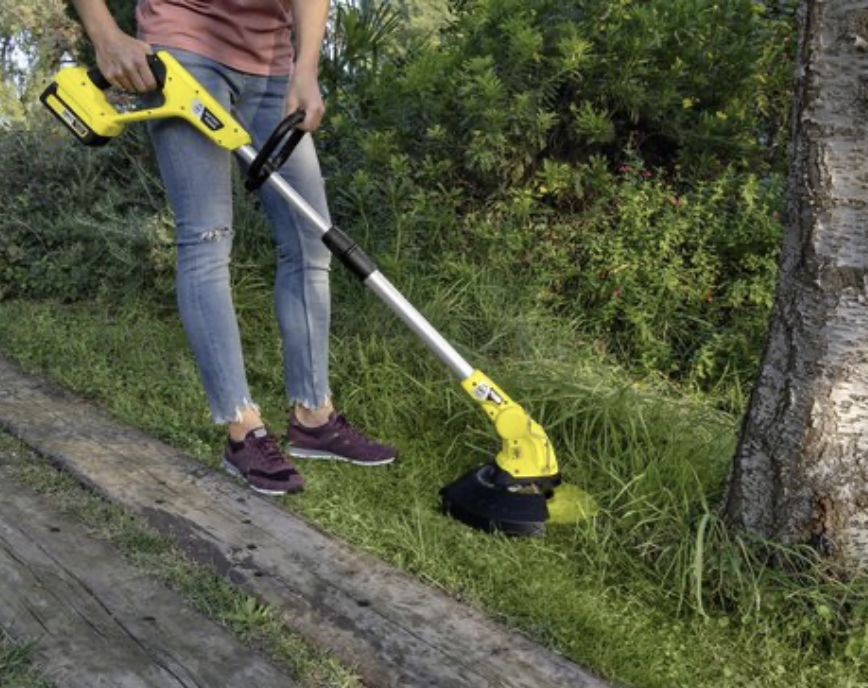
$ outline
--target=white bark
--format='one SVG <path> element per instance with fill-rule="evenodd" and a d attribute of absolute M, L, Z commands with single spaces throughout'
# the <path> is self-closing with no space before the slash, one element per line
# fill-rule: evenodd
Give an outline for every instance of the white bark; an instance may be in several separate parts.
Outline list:
<path fill-rule="evenodd" d="M 779 279 L 769 339 L 760 374 L 743 427 L 726 501 L 726 512 L 730 521 L 762 536 L 786 542 L 811 541 L 852 566 L 868 566 L 868 51 L 868 10 L 865 3 L 841 0 L 808 0 L 803 4 L 794 115 L 795 125 L 788 212 Z"/>

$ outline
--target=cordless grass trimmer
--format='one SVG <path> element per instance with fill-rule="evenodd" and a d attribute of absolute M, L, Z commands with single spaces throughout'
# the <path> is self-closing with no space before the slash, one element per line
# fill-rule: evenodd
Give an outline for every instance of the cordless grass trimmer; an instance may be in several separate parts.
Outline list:
<path fill-rule="evenodd" d="M 158 104 L 121 112 L 105 96 L 110 84 L 97 69 L 64 68 L 41 96 L 42 102 L 84 145 L 101 146 L 122 132 L 128 123 L 171 117 L 183 118 L 217 145 L 235 153 L 247 166 L 247 188 L 252 191 L 266 182 L 309 221 L 333 255 L 378 296 L 459 379 L 463 388 L 489 417 L 502 441 L 494 462 L 476 468 L 440 490 L 442 511 L 476 528 L 516 535 L 542 535 L 546 522 L 573 522 L 596 511 L 592 499 L 576 488 L 562 483 L 554 450 L 545 430 L 486 375 L 472 367 L 432 326 L 379 271 L 372 261 L 353 240 L 320 216 L 279 174 L 272 174 L 283 165 L 305 133 L 295 128 L 305 118 L 303 113 L 292 113 L 279 125 L 259 152 L 254 149 L 249 134 L 168 52 L 160 52 L 148 59 L 159 88 Z"/>

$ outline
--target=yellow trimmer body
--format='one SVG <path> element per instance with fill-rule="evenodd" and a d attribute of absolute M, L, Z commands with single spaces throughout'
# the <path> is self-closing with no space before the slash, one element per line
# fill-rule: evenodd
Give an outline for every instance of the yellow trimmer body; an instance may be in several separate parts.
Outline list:
<path fill-rule="evenodd" d="M 42 95 L 41 100 L 56 117 L 85 145 L 102 145 L 122 133 L 126 126 L 131 123 L 164 118 L 181 118 L 188 122 L 216 144 L 231 151 L 252 143 L 249 134 L 168 52 L 161 51 L 150 61 L 158 82 L 162 82 L 154 106 L 123 112 L 110 102 L 106 94 L 109 84 L 97 70 L 75 67 L 64 69 L 58 73 L 53 83 Z"/>
<path fill-rule="evenodd" d="M 467 378 L 461 382 L 462 388 L 478 403 L 494 424 L 495 429 L 501 440 L 501 450 L 495 457 L 497 465 L 516 479 L 556 478 L 559 473 L 554 449 L 544 429 L 488 377 L 477 369 Z"/>

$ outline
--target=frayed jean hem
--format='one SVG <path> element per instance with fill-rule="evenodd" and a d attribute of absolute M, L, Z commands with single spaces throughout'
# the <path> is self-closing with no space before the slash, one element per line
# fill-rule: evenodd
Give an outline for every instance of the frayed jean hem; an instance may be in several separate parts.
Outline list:
<path fill-rule="evenodd" d="M 252 410 L 259 413 L 261 408 L 255 403 L 245 397 L 239 405 L 235 407 L 234 414 L 221 414 L 212 412 L 212 420 L 215 425 L 227 425 L 231 423 L 241 423 L 243 419 L 243 412 L 247 410 Z"/>
<path fill-rule="evenodd" d="M 294 409 L 297 405 L 309 411 L 316 411 L 328 406 L 332 403 L 332 396 L 330 392 L 328 392 L 320 398 L 316 398 L 312 400 L 310 398 L 294 397 L 290 397 L 289 402 L 291 409 Z"/>

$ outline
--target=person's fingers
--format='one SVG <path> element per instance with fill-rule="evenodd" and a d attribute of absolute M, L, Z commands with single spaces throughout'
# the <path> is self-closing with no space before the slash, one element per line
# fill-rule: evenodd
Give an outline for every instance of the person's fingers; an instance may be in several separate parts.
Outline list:
<path fill-rule="evenodd" d="M 152 90 L 157 88 L 158 84 L 146 56 L 152 55 L 153 51 L 150 45 L 143 41 L 137 41 L 143 52 L 142 59 L 138 65 L 138 71 L 144 85 L 144 90 Z"/>
<path fill-rule="evenodd" d="M 115 68 L 114 64 L 112 62 L 108 62 L 104 60 L 97 60 L 97 66 L 101 74 L 112 87 L 117 88 L 121 88 L 119 80 L 121 75 Z"/>
<path fill-rule="evenodd" d="M 138 72 L 142 85 L 141 91 L 150 91 L 156 89 L 158 85 L 151 69 L 149 65 L 145 64 L 144 68 L 140 67 Z"/>
<path fill-rule="evenodd" d="M 116 88 L 120 90 L 129 91 L 133 90 L 133 89 L 131 84 L 125 73 L 116 71 L 110 76 L 106 76 L 107 80 Z"/>
<path fill-rule="evenodd" d="M 312 102 L 306 102 L 299 107 L 305 111 L 305 119 L 297 127 L 304 131 L 313 132 L 318 128 L 324 114 L 324 106 L 319 98 Z M 292 112 L 300 108 L 295 108 L 287 111 Z"/>
<path fill-rule="evenodd" d="M 156 87 L 156 82 L 147 61 L 147 56 L 153 52 L 150 45 L 137 39 L 125 35 L 97 50 L 97 64 L 102 73 L 112 86 L 118 89 L 130 92 L 138 92 L 150 90 Z"/>
<path fill-rule="evenodd" d="M 148 90 L 145 79 L 143 78 L 142 71 L 148 71 L 146 65 L 144 70 L 142 70 L 141 66 L 137 64 L 132 67 L 128 72 L 128 81 L 133 87 L 135 91 L 140 92 Z"/>
<path fill-rule="evenodd" d="M 102 61 L 98 60 L 97 65 L 105 79 L 116 89 L 127 91 L 133 90 L 133 86 L 128 74 L 128 70 L 124 68 L 123 63 L 116 59 L 111 58 Z"/>
<path fill-rule="evenodd" d="M 147 60 L 146 53 L 136 57 L 136 61 L 130 71 L 130 78 L 138 91 L 149 91 L 157 88 L 157 83 L 150 65 Z"/>
<path fill-rule="evenodd" d="M 298 104 L 292 106 L 288 106 L 286 110 L 286 114 L 291 114 L 299 111 L 300 110 L 304 111 L 305 115 L 304 120 L 295 127 L 298 129 L 309 132 L 315 130 L 318 124 L 318 119 L 315 115 L 311 116 L 311 111 L 305 106 Z"/>
<path fill-rule="evenodd" d="M 306 112 L 307 116 L 304 123 L 306 130 L 312 132 L 318 129 L 325 113 L 325 109 L 324 105 L 320 104 L 318 106 L 314 107 L 312 112 Z"/>
<path fill-rule="evenodd" d="M 296 74 L 291 78 L 285 101 L 285 114 L 290 114 L 299 110 L 303 110 L 305 114 L 304 121 L 297 126 L 303 131 L 312 132 L 318 128 L 325 111 L 325 107 L 316 77 L 306 74 Z"/>
<path fill-rule="evenodd" d="M 158 85 L 149 64 L 145 61 L 144 65 L 140 65 L 138 71 L 143 86 L 142 90 L 148 91 L 156 89 Z"/>

